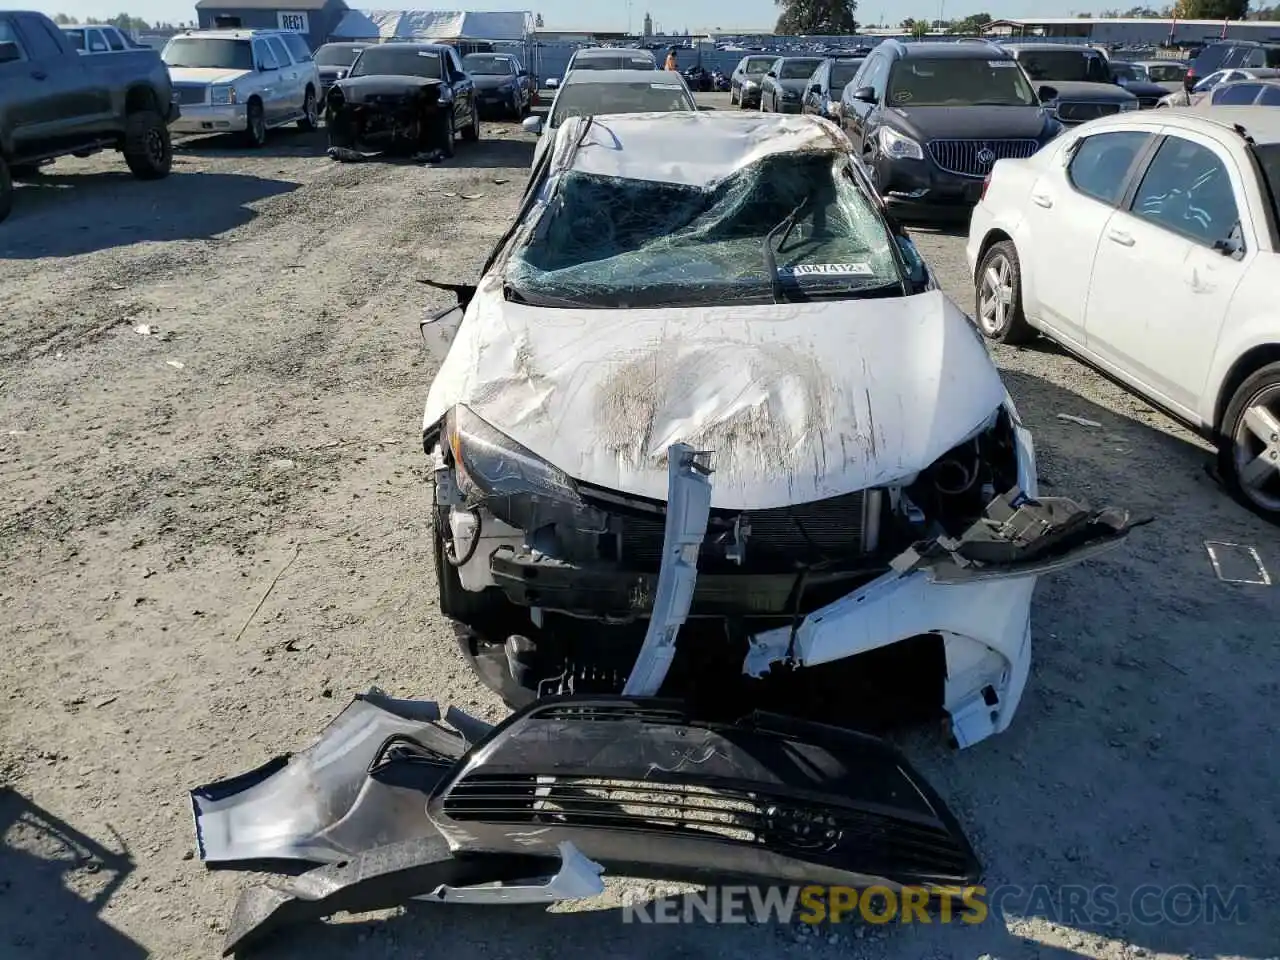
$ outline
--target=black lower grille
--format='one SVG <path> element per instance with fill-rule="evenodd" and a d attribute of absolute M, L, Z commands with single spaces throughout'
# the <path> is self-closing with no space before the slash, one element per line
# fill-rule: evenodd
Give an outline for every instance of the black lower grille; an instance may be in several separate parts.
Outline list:
<path fill-rule="evenodd" d="M 858 555 L 864 552 L 865 491 L 839 497 L 781 508 L 742 513 L 742 523 L 749 526 L 746 541 L 744 569 L 763 572 L 789 572 L 806 565 Z M 655 516 L 630 515 L 622 518 L 620 560 L 629 568 L 658 570 L 665 531 L 664 516 Z M 713 514 L 700 557 L 700 563 L 723 559 L 725 546 L 732 544 L 735 514 L 716 510 Z"/>
<path fill-rule="evenodd" d="M 933 160 L 945 172 L 972 177 L 985 177 L 998 159 L 1024 159 L 1033 155 L 1039 148 L 1039 142 L 1031 139 L 1002 140 L 934 140 L 929 142 L 928 147 Z"/>
<path fill-rule="evenodd" d="M 1082 123 L 1120 112 L 1120 105 L 1115 103 L 1060 101 L 1056 110 L 1061 120 L 1068 123 Z"/>
<path fill-rule="evenodd" d="M 657 780 L 470 774 L 453 786 L 443 800 L 443 811 L 453 821 L 536 827 L 552 823 L 565 827 L 606 829 L 665 835 L 694 836 L 760 846 L 781 852 L 804 853 L 822 858 L 857 858 L 860 862 L 895 865 L 898 869 L 964 873 L 970 853 L 943 827 L 886 814 L 804 802 L 782 795 Z"/>
<path fill-rule="evenodd" d="M 1152 96 L 1153 97 L 1139 97 L 1139 105 L 1140 109 L 1151 109 L 1156 107 L 1160 98 Z"/>

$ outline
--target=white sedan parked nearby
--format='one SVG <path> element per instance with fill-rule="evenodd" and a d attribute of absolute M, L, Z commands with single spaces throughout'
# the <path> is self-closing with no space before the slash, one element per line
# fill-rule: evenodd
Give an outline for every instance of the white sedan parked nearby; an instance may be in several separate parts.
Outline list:
<path fill-rule="evenodd" d="M 1247 507 L 1280 523 L 1280 210 L 1280 111 L 1262 107 L 1222 108 L 1204 113 L 1178 110 L 1126 115 L 1099 120 L 1071 131 L 1030 159 L 998 161 L 972 217 L 967 255 L 975 283 L 979 326 L 988 338 L 1009 343 L 1026 342 L 1042 332 L 1216 442 L 1222 481 Z"/>

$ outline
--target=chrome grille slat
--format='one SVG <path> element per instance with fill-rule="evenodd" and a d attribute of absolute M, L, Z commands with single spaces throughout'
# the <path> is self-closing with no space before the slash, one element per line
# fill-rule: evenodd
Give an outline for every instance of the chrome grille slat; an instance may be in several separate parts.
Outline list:
<path fill-rule="evenodd" d="M 985 177 L 994 164 L 994 160 L 1005 159 L 1024 159 L 1033 155 L 1039 148 L 1039 142 L 1032 139 L 980 140 L 940 139 L 929 141 L 928 150 L 935 164 L 947 173 L 977 178 Z M 991 163 L 984 164 L 980 158 L 985 151 L 989 151 L 995 156 Z"/>

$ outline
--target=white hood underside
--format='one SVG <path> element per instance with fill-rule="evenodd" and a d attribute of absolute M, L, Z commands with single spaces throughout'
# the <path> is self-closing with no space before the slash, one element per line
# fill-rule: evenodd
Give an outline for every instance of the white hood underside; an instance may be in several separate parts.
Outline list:
<path fill-rule="evenodd" d="M 757 511 L 833 497 L 914 475 L 980 427 L 1004 401 L 1005 389 L 979 338 L 964 314 L 937 291 L 905 298 L 646 310 L 550 309 L 506 302 L 496 277 L 488 277 L 470 305 L 428 396 L 423 428 L 434 426 L 455 404 L 462 404 L 514 440 L 581 482 L 661 501 L 667 497 L 666 449 L 677 440 L 713 453 L 713 507 Z"/>

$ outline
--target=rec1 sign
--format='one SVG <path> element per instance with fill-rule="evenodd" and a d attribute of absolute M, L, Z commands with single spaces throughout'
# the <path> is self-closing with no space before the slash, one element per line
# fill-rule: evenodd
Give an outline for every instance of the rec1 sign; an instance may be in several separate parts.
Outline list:
<path fill-rule="evenodd" d="M 309 33 L 308 15 L 304 12 L 278 12 L 278 21 L 279 29 L 301 33 Z"/>

